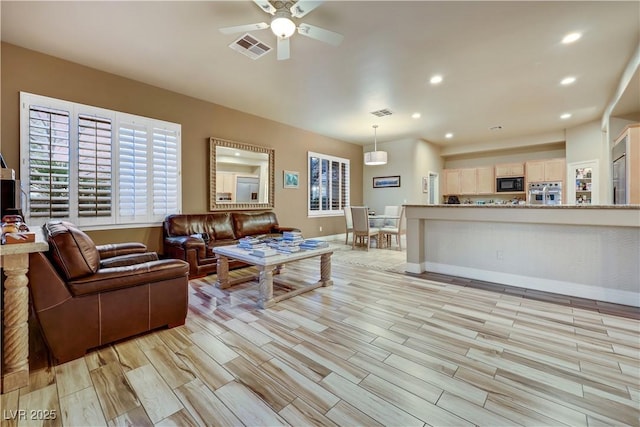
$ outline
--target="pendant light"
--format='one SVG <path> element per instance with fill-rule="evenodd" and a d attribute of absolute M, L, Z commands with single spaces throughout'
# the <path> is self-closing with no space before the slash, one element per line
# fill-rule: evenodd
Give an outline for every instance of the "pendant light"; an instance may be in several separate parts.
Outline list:
<path fill-rule="evenodd" d="M 364 152 L 364 161 L 365 165 L 382 165 L 387 163 L 387 152 L 383 151 L 377 151 L 377 131 L 378 125 L 373 125 L 374 131 L 374 151 L 370 152 Z"/>

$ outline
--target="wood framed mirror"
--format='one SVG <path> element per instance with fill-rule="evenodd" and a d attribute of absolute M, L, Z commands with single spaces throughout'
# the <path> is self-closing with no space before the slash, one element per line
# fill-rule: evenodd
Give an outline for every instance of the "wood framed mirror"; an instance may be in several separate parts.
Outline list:
<path fill-rule="evenodd" d="M 275 154 L 274 149 L 211 137 L 210 142 L 210 186 L 209 191 L 211 211 L 234 210 L 272 209 L 274 205 L 274 194 L 275 190 L 274 175 Z"/>

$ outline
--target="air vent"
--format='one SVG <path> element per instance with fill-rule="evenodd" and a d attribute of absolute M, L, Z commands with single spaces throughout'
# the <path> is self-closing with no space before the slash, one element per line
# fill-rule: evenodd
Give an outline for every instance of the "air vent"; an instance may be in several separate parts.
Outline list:
<path fill-rule="evenodd" d="M 242 36 L 229 45 L 230 48 L 245 55 L 254 60 L 259 58 L 263 56 L 273 49 L 264 43 L 258 40 L 250 34 L 246 33 L 246 34 Z"/>
<path fill-rule="evenodd" d="M 386 109 L 383 109 L 371 112 L 374 116 L 380 117 L 389 116 L 393 114 L 391 110 L 384 108 Z"/>

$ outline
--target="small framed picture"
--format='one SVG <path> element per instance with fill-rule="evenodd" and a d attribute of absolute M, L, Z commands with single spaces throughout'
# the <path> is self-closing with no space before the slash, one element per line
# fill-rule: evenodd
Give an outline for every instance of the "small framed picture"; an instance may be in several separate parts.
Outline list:
<path fill-rule="evenodd" d="M 424 193 L 428 193 L 429 189 L 429 178 L 425 176 L 426 177 L 422 177 L 422 192 Z"/>
<path fill-rule="evenodd" d="M 299 172 L 295 171 L 290 171 L 284 170 L 283 173 L 283 187 L 286 188 L 299 188 Z"/>
<path fill-rule="evenodd" d="M 381 188 L 396 187 L 400 187 L 400 176 L 386 176 L 384 177 L 373 177 L 373 188 Z"/>

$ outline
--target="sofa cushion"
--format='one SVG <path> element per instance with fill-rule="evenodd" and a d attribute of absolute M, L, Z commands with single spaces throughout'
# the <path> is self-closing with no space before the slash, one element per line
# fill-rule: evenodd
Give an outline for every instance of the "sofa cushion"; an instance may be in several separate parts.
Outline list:
<path fill-rule="evenodd" d="M 232 220 L 230 213 L 226 213 L 222 214 L 217 214 L 211 215 L 211 226 L 214 232 L 211 240 L 219 240 L 234 239 L 236 238 L 234 232 Z"/>
<path fill-rule="evenodd" d="M 60 221 L 62 222 L 49 222 L 44 227 L 45 234 L 48 240 L 51 258 L 59 271 L 64 275 L 67 280 L 72 280 L 96 273 L 100 266 L 100 256 L 95 244 L 88 235 L 69 223 Z"/>
<path fill-rule="evenodd" d="M 198 235 L 207 234 L 210 240 L 219 239 L 235 239 L 230 213 L 225 212 L 223 213 L 201 214 L 181 214 L 171 215 L 166 218 L 164 222 L 165 230 L 166 237 Z"/>
<path fill-rule="evenodd" d="M 247 213 L 233 212 L 233 218 L 236 238 L 241 238 L 247 236 L 253 236 L 263 234 L 269 234 L 273 228 L 278 226 L 277 219 L 275 213 L 271 212 Z"/>

